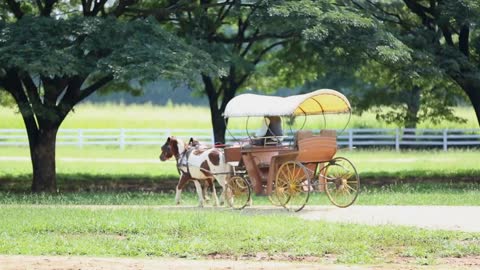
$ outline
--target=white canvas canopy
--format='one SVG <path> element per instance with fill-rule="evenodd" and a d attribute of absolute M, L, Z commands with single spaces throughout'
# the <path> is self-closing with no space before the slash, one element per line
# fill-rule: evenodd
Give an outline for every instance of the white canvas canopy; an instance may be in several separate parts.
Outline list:
<path fill-rule="evenodd" d="M 351 111 L 350 103 L 344 95 L 337 91 L 329 89 L 321 89 L 305 94 L 286 97 L 270 96 L 251 94 L 244 94 L 234 97 L 227 105 L 224 114 L 224 118 L 237 117 L 251 117 L 274 116 L 286 116 L 309 115 L 313 115 L 329 113 L 345 113 Z"/>

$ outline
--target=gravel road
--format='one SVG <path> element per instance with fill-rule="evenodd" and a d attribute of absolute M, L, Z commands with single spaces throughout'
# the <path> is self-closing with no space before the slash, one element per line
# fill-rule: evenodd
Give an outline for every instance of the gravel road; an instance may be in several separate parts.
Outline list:
<path fill-rule="evenodd" d="M 430 229 L 456 230 L 470 232 L 480 232 L 480 207 L 476 206 L 357 206 L 356 205 L 343 209 L 331 206 L 308 206 L 298 214 L 302 218 L 310 220 L 321 220 L 337 222 L 343 222 L 374 225 L 400 225 L 413 226 Z"/>

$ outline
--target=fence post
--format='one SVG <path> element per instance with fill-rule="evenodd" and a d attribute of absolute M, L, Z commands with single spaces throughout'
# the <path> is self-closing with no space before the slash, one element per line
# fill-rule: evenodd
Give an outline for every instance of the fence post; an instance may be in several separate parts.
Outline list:
<path fill-rule="evenodd" d="M 120 149 L 124 150 L 125 148 L 125 132 L 124 128 L 121 128 L 120 131 L 120 136 L 119 141 Z"/>
<path fill-rule="evenodd" d="M 448 139 L 447 135 L 448 129 L 444 129 L 443 132 L 443 150 L 446 151 L 448 150 Z"/>
<path fill-rule="evenodd" d="M 78 129 L 78 140 L 77 145 L 79 148 L 83 148 L 84 137 L 83 136 L 83 131 L 82 129 Z"/>
<path fill-rule="evenodd" d="M 348 131 L 348 142 L 349 150 L 353 150 L 353 131 L 354 130 L 350 129 Z"/>
<path fill-rule="evenodd" d="M 400 144 L 399 139 L 400 135 L 399 134 L 399 130 L 397 127 L 395 130 L 395 148 L 397 152 L 400 151 Z"/>

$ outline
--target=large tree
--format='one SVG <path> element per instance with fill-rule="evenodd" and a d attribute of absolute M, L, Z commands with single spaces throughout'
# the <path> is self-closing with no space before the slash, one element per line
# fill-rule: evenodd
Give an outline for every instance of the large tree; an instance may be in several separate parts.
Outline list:
<path fill-rule="evenodd" d="M 415 75 L 429 77 L 433 74 L 437 74 L 435 80 L 440 81 L 440 85 L 447 85 L 453 82 L 461 89 L 469 99 L 476 113 L 477 118 L 480 124 L 480 2 L 476 0 L 453 0 L 449 1 L 433 0 L 397 0 L 385 1 L 363 0 L 350 0 L 346 1 L 337 1 L 343 5 L 353 8 L 359 13 L 367 17 L 375 18 L 382 30 L 387 32 L 407 47 L 412 61 L 410 68 Z M 430 92 L 434 94 L 430 99 L 435 99 L 441 96 L 442 89 L 433 87 Z M 384 67 L 395 71 L 395 65 Z"/>
<path fill-rule="evenodd" d="M 115 84 L 132 89 L 147 81 L 155 80 L 161 77 L 178 81 L 199 81 L 199 71 L 209 75 L 216 69 L 208 55 L 186 44 L 174 36 L 161 29 L 154 19 L 119 20 L 127 7 L 138 1 L 128 0 L 120 0 L 111 5 L 106 5 L 107 0 L 95 0 L 69 1 L 49 0 L 27 1 L 5 0 L 0 3 L 0 91 L 6 90 L 13 97 L 23 118 L 28 135 L 33 171 L 32 191 L 56 192 L 55 155 L 56 134 L 62 122 L 74 106 L 96 91 L 109 88 L 116 89 Z"/>
<path fill-rule="evenodd" d="M 465 119 L 455 116 L 453 109 L 460 101 L 464 101 L 461 89 L 456 84 L 436 73 L 429 74 L 426 70 L 421 68 L 421 61 L 418 60 L 413 63 L 409 63 L 406 65 L 386 66 L 377 62 L 371 61 L 357 71 L 356 77 L 361 79 L 365 86 L 354 92 L 351 99 L 356 109 L 356 113 L 360 114 L 368 110 L 373 110 L 376 114 L 377 118 L 385 121 L 388 123 L 394 123 L 401 127 L 412 128 L 416 128 L 419 123 L 423 121 L 429 121 L 435 123 L 441 122 L 442 120 L 460 122 L 465 122 Z"/>
<path fill-rule="evenodd" d="M 200 91 L 208 97 L 215 140 L 222 143 L 225 139 L 226 124 L 222 115 L 227 103 L 242 90 L 255 88 L 266 91 L 276 90 L 275 80 L 287 83 L 281 72 L 277 72 L 274 76 L 269 78 L 269 84 L 259 75 L 279 57 L 285 56 L 289 57 L 295 54 L 304 28 L 311 24 L 311 18 L 322 9 L 313 5 L 311 1 L 297 1 L 305 4 L 298 16 L 285 17 L 277 8 L 288 5 L 294 1 L 267 0 L 251 1 L 229 0 L 224 1 L 208 0 L 195 1 L 173 0 L 164 1 L 145 1 L 134 7 L 126 9 L 127 15 L 132 17 L 145 16 L 153 16 L 172 33 L 185 38 L 209 53 L 215 59 L 217 64 L 225 67 L 226 72 L 225 76 L 213 76 L 209 74 L 202 74 L 203 87 Z M 297 73 L 287 79 L 301 84 L 305 79 L 305 74 Z M 292 64 L 296 66 L 305 64 L 297 58 L 290 58 Z M 307 12 L 310 7 L 312 12 Z"/>

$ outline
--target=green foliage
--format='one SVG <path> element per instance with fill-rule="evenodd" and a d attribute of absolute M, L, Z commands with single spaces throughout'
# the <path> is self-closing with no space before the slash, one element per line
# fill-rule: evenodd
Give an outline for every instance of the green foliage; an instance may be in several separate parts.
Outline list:
<path fill-rule="evenodd" d="M 196 78 L 192 75 L 201 71 L 208 73 L 216 73 L 217 69 L 211 63 L 208 55 L 194 48 L 183 43 L 176 37 L 166 32 L 151 20 L 120 21 L 111 17 L 104 18 L 74 17 L 66 19 L 58 19 L 38 17 L 26 17 L 17 22 L 5 25 L 0 29 L 0 61 L 4 70 L 14 68 L 26 73 L 52 77 L 91 76 L 92 81 L 97 77 L 113 74 L 115 83 L 135 81 L 141 82 L 152 81 L 161 77 L 173 80 L 195 82 Z"/>
<path fill-rule="evenodd" d="M 56 131 L 73 107 L 93 93 L 101 89 L 106 92 L 111 91 L 128 90 L 134 94 L 140 94 L 142 84 L 162 78 L 179 83 L 197 84 L 201 73 L 217 77 L 220 73 L 208 54 L 187 44 L 180 37 L 170 34 L 158 25 L 155 19 L 145 16 L 127 20 L 122 18 L 127 6 L 133 5 L 135 1 L 118 1 L 112 5 L 106 1 L 37 1 L 33 2 L 12 0 L 3 5 L 0 20 L 0 89 L 8 91 L 14 97 L 25 124 L 31 149 L 33 166 L 35 170 L 32 187 L 33 191 L 55 191 L 55 139 Z M 38 166 L 39 160 L 46 160 L 47 166 Z"/>
<path fill-rule="evenodd" d="M 420 103 L 420 109 L 414 118 L 436 121 L 443 118 L 455 121 L 461 121 L 458 117 L 454 116 L 450 108 L 459 98 L 469 98 L 476 111 L 478 121 L 480 121 L 480 105 L 478 97 L 480 90 L 480 71 L 479 67 L 480 61 L 478 46 L 480 8 L 477 0 L 445 1 L 396 1 L 344 1 L 345 5 L 356 10 L 359 16 L 374 18 L 379 31 L 375 36 L 382 36 L 384 40 L 373 37 L 369 42 L 375 46 L 377 52 L 369 55 L 373 57 L 364 66 L 360 76 L 370 76 L 373 87 L 369 89 L 371 95 L 367 94 L 362 107 L 376 105 L 379 98 L 375 99 L 369 99 L 373 96 L 384 97 L 380 104 L 398 104 L 409 108 L 409 104 L 397 97 L 406 96 L 414 88 L 419 88 L 421 92 Z M 380 116 L 400 123 L 407 121 L 408 115 L 404 109 L 397 113 Z M 358 42 L 357 46 L 366 49 L 370 47 Z M 385 44 L 378 44 L 379 40 Z M 372 64 L 373 59 L 377 64 Z"/>
<path fill-rule="evenodd" d="M 14 102 L 13 98 L 9 94 L 5 92 L 0 90 L 0 107 L 9 107 L 13 106 Z"/>
<path fill-rule="evenodd" d="M 324 69 L 324 74 L 341 74 L 351 85 L 342 86 L 345 91 L 349 93 L 356 113 L 361 113 L 375 106 L 388 106 L 396 109 L 392 111 L 377 110 L 377 118 L 401 126 L 413 127 L 422 121 L 439 122 L 443 120 L 460 122 L 464 120 L 453 114 L 452 107 L 467 96 L 467 91 L 477 91 L 455 77 L 459 74 L 473 81 L 479 78 L 476 66 L 479 60 L 475 47 L 478 31 L 474 22 L 478 4 L 468 1 L 451 1 L 447 4 L 430 1 L 431 8 L 423 7 L 427 2 L 407 1 L 335 1 L 338 5 L 326 8 L 322 5 L 324 13 L 318 15 L 315 24 L 303 31 L 305 39 L 312 45 L 309 57 L 316 59 L 320 69 Z M 458 50 L 466 44 L 460 44 L 460 30 L 448 31 L 461 28 L 470 27 L 471 38 L 466 40 L 471 56 L 469 60 Z M 456 43 L 445 47 L 447 40 L 442 40 L 442 34 Z M 320 75 L 317 79 L 320 83 L 329 80 Z M 443 32 L 432 30 L 443 27 L 449 29 Z M 469 97 L 474 106 L 477 102 L 475 98 Z M 472 82 L 475 86 L 480 83 Z"/>

